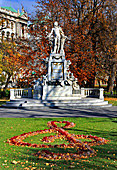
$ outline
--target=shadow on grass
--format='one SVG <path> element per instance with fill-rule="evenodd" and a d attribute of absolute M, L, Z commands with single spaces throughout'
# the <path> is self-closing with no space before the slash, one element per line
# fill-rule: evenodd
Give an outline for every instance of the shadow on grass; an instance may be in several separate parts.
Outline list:
<path fill-rule="evenodd" d="M 28 152 L 24 152 L 23 155 L 29 155 L 28 160 L 30 162 L 35 161 L 39 163 L 38 167 L 36 168 L 44 168 L 46 167 L 47 170 L 49 170 L 53 163 L 53 166 L 54 164 L 53 170 L 58 169 L 65 169 L 67 170 L 72 168 L 73 169 L 87 169 L 85 170 L 92 169 L 99 169 L 116 170 L 115 157 L 117 145 L 115 144 L 116 140 L 115 135 L 116 137 L 116 132 L 110 132 L 102 130 L 103 131 L 97 130 L 92 129 L 84 130 L 71 129 L 73 128 L 67 130 L 71 131 L 74 130 L 81 132 L 82 132 L 85 134 L 89 132 L 90 135 L 90 133 L 103 138 L 103 137 L 110 138 L 110 141 L 106 144 L 98 146 L 94 146 L 90 148 L 93 148 L 96 152 L 96 156 L 91 157 L 84 160 L 83 159 L 79 160 L 50 160 L 40 159 L 37 157 L 32 154 L 34 154 L 38 152 L 40 150 L 44 150 L 42 149 L 48 150 L 52 152 L 59 153 L 64 153 L 68 152 L 71 153 L 76 152 L 75 149 L 71 149 L 67 148 L 68 149 L 60 148 L 40 148 L 29 148 L 29 150 Z M 46 165 L 48 162 L 50 166 L 47 166 Z M 21 159 L 23 160 L 24 158 L 22 157 Z"/>
<path fill-rule="evenodd" d="M 39 150 L 43 150 L 43 148 L 40 149 L 36 148 L 30 148 L 28 152 L 24 152 L 21 154 L 26 155 L 20 159 L 22 159 L 23 162 L 25 157 L 26 158 L 27 154 L 28 156 L 27 160 L 28 158 L 29 165 L 32 162 L 40 163 L 37 166 L 37 168 L 45 168 L 45 166 L 47 170 L 51 168 L 50 167 L 53 163 L 53 170 L 56 169 L 71 169 L 70 167 L 72 167 L 72 169 L 76 169 L 76 168 L 80 170 L 81 168 L 82 170 L 84 166 L 85 169 L 107 169 L 112 170 L 116 169 L 116 167 L 114 163 L 113 163 L 115 159 L 115 156 L 113 156 L 114 152 L 115 154 L 114 145 L 107 144 L 107 145 L 98 146 L 92 147 L 96 150 L 98 150 L 97 154 L 96 156 L 85 159 L 77 160 L 50 160 L 40 159 L 37 157 L 32 154 L 34 154 L 38 152 Z M 70 149 L 66 150 L 62 148 L 55 148 L 50 150 L 57 153 L 64 153 L 68 151 Z M 48 163 L 50 166 L 47 166 L 45 165 Z M 49 150 L 51 149 L 46 149 Z M 112 149 L 113 147 L 113 151 Z M 108 168 L 107 166 L 108 164 Z"/>
<path fill-rule="evenodd" d="M 21 162 L 25 162 L 25 167 L 23 169 L 26 167 L 32 166 L 37 167 L 37 170 L 40 168 L 44 169 L 49 170 L 53 168 L 53 170 L 59 169 L 64 170 L 74 169 L 75 170 L 81 170 L 85 169 L 86 170 L 90 169 L 111 170 L 115 170 L 117 169 L 114 161 L 115 161 L 116 148 L 117 148 L 116 142 L 115 121 L 113 124 L 111 123 L 117 119 L 100 119 L 80 118 L 80 122 L 81 121 L 78 126 L 77 124 L 74 128 L 66 129 L 66 131 L 72 132 L 76 134 L 85 134 L 89 135 L 91 134 L 95 136 L 95 135 L 103 138 L 103 137 L 110 140 L 107 144 L 99 146 L 94 146 L 90 148 L 92 148 L 96 151 L 97 155 L 93 157 L 88 158 L 84 160 L 50 160 L 40 159 L 37 157 L 32 154 L 34 154 L 41 150 L 45 149 L 46 150 L 50 150 L 57 153 L 65 152 L 69 151 L 70 152 L 75 152 L 75 149 L 70 149 L 56 148 L 52 149 L 38 148 L 23 147 L 19 147 L 16 152 L 14 151 L 15 152 L 13 157 L 18 156 L 17 160 L 20 160 Z M 25 125 L 28 124 L 28 127 L 33 125 L 28 123 L 31 123 L 31 119 L 24 119 L 26 120 Z M 45 127 L 46 121 L 46 119 L 44 119 L 45 121 L 41 122 L 41 126 L 40 129 Z M 34 119 L 35 121 L 35 127 L 36 129 L 38 125 L 37 120 L 42 121 L 42 119 Z M 37 138 L 34 143 L 39 142 L 39 138 L 37 135 Z M 75 123 L 77 122 L 78 124 L 78 119 L 75 118 L 73 122 Z M 106 127 L 102 127 L 104 121 L 105 124 L 103 125 L 107 125 L 107 128 Z M 20 169 L 18 163 L 16 169 Z M 13 146 L 13 148 L 17 149 L 17 146 Z M 17 154 L 20 150 L 20 156 Z M 92 123 L 92 125 L 89 124 L 89 127 L 87 123 Z M 20 126 L 24 124 L 23 120 L 21 121 L 23 122 Z M 96 124 L 96 128 L 93 128 L 95 124 Z M 52 120 L 50 117 L 48 120 Z M 19 130 L 16 132 L 19 133 Z M 27 161 L 29 162 L 27 164 L 26 161 Z M 48 166 L 47 162 L 48 163 L 50 164 Z M 84 123 L 86 123 L 86 127 L 85 125 Z M 100 123 L 100 127 L 99 125 L 98 123 Z M 15 122 L 16 124 L 16 119 Z M 3 123 L 4 124 L 5 120 Z M 17 130 L 17 125 L 16 128 Z"/>
<path fill-rule="evenodd" d="M 103 139 L 103 137 L 107 139 L 108 139 L 110 135 L 112 137 L 113 135 L 113 137 L 117 136 L 117 132 L 109 132 L 101 130 L 102 131 L 94 130 L 95 129 L 82 130 L 72 129 L 75 131 L 80 132 L 78 134 L 82 134 L 87 135 L 85 134 L 89 135 L 92 134 L 90 135 L 95 135 L 99 137 L 102 137 Z M 71 129 L 67 129 L 70 131 L 69 132 L 73 130 Z M 83 133 L 81 133 L 81 132 L 82 132 Z"/>

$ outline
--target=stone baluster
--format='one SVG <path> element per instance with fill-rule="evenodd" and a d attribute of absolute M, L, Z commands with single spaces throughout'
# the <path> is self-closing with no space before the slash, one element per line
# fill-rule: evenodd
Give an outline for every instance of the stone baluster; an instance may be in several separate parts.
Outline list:
<path fill-rule="evenodd" d="M 99 92 L 100 90 L 99 99 L 104 100 L 104 96 L 103 93 L 104 89 L 102 87 L 101 89 L 100 87 Z"/>
<path fill-rule="evenodd" d="M 15 90 L 14 89 L 10 89 L 10 100 L 13 99 L 15 99 Z"/>
<path fill-rule="evenodd" d="M 81 96 L 84 97 L 85 96 L 85 92 L 84 88 L 81 88 Z"/>
<path fill-rule="evenodd" d="M 19 96 L 18 95 L 18 92 L 16 88 L 15 93 L 15 97 Z"/>
<path fill-rule="evenodd" d="M 28 88 L 28 96 L 27 94 L 28 98 L 30 98 L 32 97 L 32 88 Z"/>
<path fill-rule="evenodd" d="M 20 89 L 20 95 L 22 98 L 22 89 Z"/>

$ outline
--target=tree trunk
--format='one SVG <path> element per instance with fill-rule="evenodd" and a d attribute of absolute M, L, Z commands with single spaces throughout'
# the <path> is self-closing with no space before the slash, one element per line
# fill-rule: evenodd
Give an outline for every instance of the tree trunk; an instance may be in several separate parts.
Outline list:
<path fill-rule="evenodd" d="M 116 91 L 117 89 L 117 70 L 116 72 L 115 82 L 116 84 Z"/>
<path fill-rule="evenodd" d="M 5 91 L 7 89 L 10 79 L 12 75 L 8 75 L 8 77 L 4 88 L 2 89 Z"/>
<path fill-rule="evenodd" d="M 111 92 L 112 94 L 113 90 L 113 85 L 115 78 L 115 70 L 116 72 L 115 68 L 115 64 L 114 64 L 111 69 L 111 74 L 109 75 L 108 84 L 108 88 L 107 86 L 108 92 Z"/>
<path fill-rule="evenodd" d="M 116 91 L 117 89 L 117 76 L 116 78 L 116 82 L 115 80 L 116 86 Z"/>
<path fill-rule="evenodd" d="M 101 87 L 100 80 L 98 80 L 98 83 L 100 89 Z"/>
<path fill-rule="evenodd" d="M 95 77 L 94 79 L 89 79 L 91 80 L 87 81 L 87 86 L 86 84 L 87 88 L 94 88 L 95 81 Z"/>

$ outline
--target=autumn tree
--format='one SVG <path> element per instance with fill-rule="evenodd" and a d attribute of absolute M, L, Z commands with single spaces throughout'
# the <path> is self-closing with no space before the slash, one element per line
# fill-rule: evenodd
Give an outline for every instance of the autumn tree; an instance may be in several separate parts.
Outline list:
<path fill-rule="evenodd" d="M 49 45 L 48 39 L 45 38 L 51 30 L 55 21 L 58 21 L 62 28 L 66 36 L 68 36 L 70 40 L 67 40 L 65 44 L 65 49 L 66 59 L 70 59 L 72 63 L 70 67 L 71 71 L 78 80 L 79 84 L 82 85 L 87 81 L 90 86 L 94 86 L 94 81 L 96 77 L 100 79 L 109 73 L 105 72 L 105 62 L 111 61 L 105 54 L 102 44 L 107 40 L 109 35 L 106 35 L 106 30 L 110 29 L 111 20 L 106 21 L 109 17 L 107 16 L 106 9 L 110 5 L 109 1 L 103 0 L 87 0 L 89 1 L 81 0 L 80 1 L 74 0 L 43 0 L 37 1 L 37 6 L 35 11 L 36 15 L 30 18 L 33 26 L 30 26 L 29 33 L 31 35 L 27 44 L 28 45 L 23 45 L 23 49 L 21 50 L 24 54 L 25 57 L 24 62 L 24 66 L 23 73 L 24 77 L 28 76 L 28 83 L 32 81 L 33 78 L 37 78 L 46 73 L 46 68 L 43 63 L 43 59 L 45 59 L 49 55 L 51 51 Z M 32 77 L 32 71 L 36 73 Z M 104 43 L 108 46 L 111 44 Z M 113 39 L 114 41 L 114 37 L 112 35 Z M 101 73 L 103 73 L 101 77 Z"/>
<path fill-rule="evenodd" d="M 104 46 L 108 47 L 106 48 L 111 48 L 111 46 L 113 50 L 113 54 L 116 55 L 115 47 L 116 37 L 115 27 L 116 23 L 116 9 L 115 1 L 109 1 L 101 0 L 103 1 L 97 0 L 90 0 L 88 1 L 73 1 L 73 3 L 75 7 L 73 11 L 75 11 L 75 19 L 76 17 L 75 22 L 77 21 L 77 24 L 82 27 L 84 25 L 86 26 L 87 24 L 86 31 L 86 39 L 90 37 L 91 42 L 90 51 L 92 48 L 93 55 L 91 55 L 93 58 L 93 63 L 91 64 L 90 65 L 93 70 L 92 75 L 90 78 L 88 73 L 86 76 L 91 87 L 91 83 L 93 86 L 94 84 L 95 77 L 96 78 L 100 80 L 104 80 L 106 78 L 105 77 L 109 76 L 109 80 L 112 73 L 113 72 L 111 70 L 110 73 L 106 71 L 109 70 L 109 66 L 109 65 L 105 63 L 110 63 L 110 59 L 113 58 L 113 61 L 115 61 L 115 57 L 113 56 L 109 57 L 105 54 Z M 113 46 L 106 42 L 111 42 L 112 45 L 112 39 L 111 41 L 112 38 L 114 43 Z M 114 14 L 113 17 L 115 18 L 109 17 L 107 16 L 111 14 L 111 15 Z M 112 68 L 115 70 L 111 61 L 111 67 L 110 71 Z M 115 21 L 115 23 L 112 23 L 112 21 Z M 87 59 L 88 61 L 92 61 L 90 60 Z M 110 18 L 110 22 L 109 20 L 108 18 Z M 113 30 L 112 32 L 112 28 L 113 26 Z M 83 42 L 82 40 L 83 44 L 86 44 Z M 90 73 L 90 69 L 88 69 L 89 71 Z M 77 43 L 79 44 L 78 40 Z M 111 32 L 111 34 L 108 33 Z M 87 64 L 87 62 L 84 63 Z M 114 81 L 114 76 L 113 79 Z M 112 80 L 111 83 L 112 85 Z M 110 37 L 110 41 L 109 39 Z M 93 64 L 93 68 L 92 66 Z M 106 68 L 105 66 L 106 64 Z"/>
<path fill-rule="evenodd" d="M 4 85 L 4 90 L 7 89 L 9 82 L 12 76 L 12 80 L 17 73 L 18 75 L 18 73 L 21 68 L 21 55 L 17 52 L 15 43 L 5 42 L 3 41 L 0 45 L 0 69 L 1 67 L 0 72 L 0 81 L 1 85 Z"/>
<path fill-rule="evenodd" d="M 65 50 L 66 52 L 66 59 L 70 59 L 72 61 L 71 70 L 74 74 L 74 76 L 78 78 L 79 80 L 79 84 L 81 84 L 84 80 L 88 80 L 88 78 L 93 76 L 94 69 L 95 65 L 94 60 L 94 53 L 91 48 L 92 44 L 90 35 L 87 35 L 87 30 L 89 26 L 86 21 L 83 25 L 81 21 L 77 21 L 76 13 L 74 13 L 74 7 L 71 1 L 60 1 L 54 0 L 56 1 L 38 1 L 37 3 L 36 16 L 33 18 L 31 18 L 31 22 L 34 23 L 31 28 L 30 26 L 29 32 L 31 36 L 28 43 L 28 48 L 23 45 L 23 49 L 21 51 L 26 54 L 25 57 L 25 69 L 23 69 L 23 74 L 25 78 L 27 74 L 28 76 L 29 74 L 28 84 L 30 79 L 32 81 L 31 76 L 32 71 L 36 72 L 37 77 L 42 75 L 44 73 L 42 67 L 46 70 L 43 64 L 43 57 L 44 59 L 49 55 L 51 51 L 48 40 L 46 37 L 49 33 L 50 32 L 54 22 L 57 20 L 63 29 L 64 33 L 71 39 L 66 42 Z"/>
<path fill-rule="evenodd" d="M 38 24 L 32 29 L 31 25 L 29 29 L 30 30 L 28 30 L 31 36 L 26 40 L 22 40 L 24 39 L 17 40 L 17 50 L 19 51 L 23 58 L 22 61 L 22 66 L 20 70 L 20 73 L 21 75 L 18 80 L 18 85 L 21 87 L 28 87 L 33 85 L 35 81 L 47 72 L 46 68 L 45 61 L 44 61 L 49 54 L 48 51 L 50 50 L 48 45 L 46 44 L 48 43 L 46 37 L 45 39 L 46 32 L 45 27 L 42 25 L 44 24 L 39 23 L 39 26 Z"/>
<path fill-rule="evenodd" d="M 111 92 L 113 91 L 113 84 L 115 79 L 117 67 L 117 32 L 116 28 L 117 26 L 117 12 L 116 14 L 117 8 L 116 1 L 114 0 L 110 1 L 106 1 L 105 4 L 103 11 L 103 13 L 101 13 L 100 24 L 101 30 L 98 35 L 98 41 L 99 39 L 98 46 L 98 53 L 100 50 L 100 52 L 102 56 L 102 60 L 100 61 L 101 65 L 103 68 L 104 75 L 106 75 L 109 77 L 108 80 L 108 91 Z"/>

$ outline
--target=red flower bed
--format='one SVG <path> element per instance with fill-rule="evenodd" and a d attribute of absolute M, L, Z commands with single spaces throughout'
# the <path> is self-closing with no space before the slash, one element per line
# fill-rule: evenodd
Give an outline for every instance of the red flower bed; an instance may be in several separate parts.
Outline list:
<path fill-rule="evenodd" d="M 48 127 L 49 125 L 50 129 L 39 130 L 22 134 L 17 136 L 12 137 L 12 138 L 7 140 L 8 143 L 12 145 L 20 146 L 24 146 L 42 148 L 74 148 L 76 149 L 76 153 L 54 153 L 47 150 L 42 150 L 35 154 L 35 156 L 38 156 L 39 158 L 50 159 L 76 159 L 87 158 L 87 157 L 95 155 L 95 152 L 90 146 L 106 144 L 107 142 L 108 141 L 103 138 L 97 137 L 98 136 L 86 135 L 79 135 L 71 134 L 63 129 L 66 128 L 70 128 L 75 126 L 76 125 L 72 122 L 66 121 L 50 121 L 52 122 L 48 122 Z M 47 133 L 52 133 L 54 132 L 55 133 L 56 131 L 57 135 L 50 135 L 48 138 L 47 136 L 43 137 L 42 141 L 46 143 L 52 142 L 56 139 L 62 138 L 66 139 L 69 143 L 70 144 L 50 145 L 52 144 L 47 145 L 43 144 L 33 144 L 26 142 L 23 141 L 25 138 L 33 136 L 40 134 Z M 66 123 L 66 124 L 63 128 L 57 127 L 56 123 Z M 87 141 L 82 142 L 78 139 L 88 139 L 91 141 L 87 142 Z"/>

